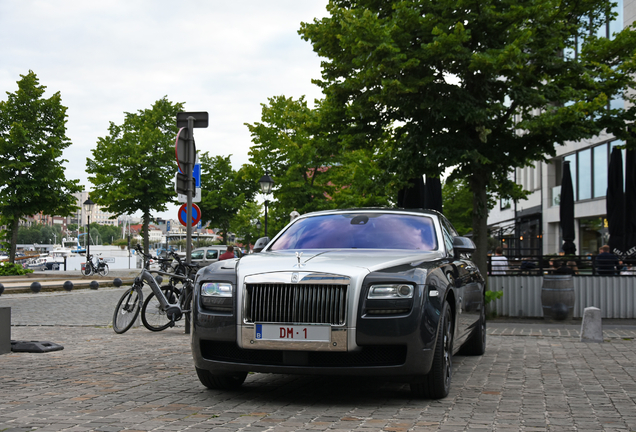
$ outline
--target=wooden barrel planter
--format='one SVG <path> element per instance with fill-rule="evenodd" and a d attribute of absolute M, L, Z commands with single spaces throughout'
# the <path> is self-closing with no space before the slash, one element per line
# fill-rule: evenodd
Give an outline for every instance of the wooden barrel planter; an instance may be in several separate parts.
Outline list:
<path fill-rule="evenodd" d="M 555 320 L 572 320 L 575 298 L 573 283 L 573 279 L 571 275 L 544 275 L 541 293 L 541 300 L 544 318 Z"/>

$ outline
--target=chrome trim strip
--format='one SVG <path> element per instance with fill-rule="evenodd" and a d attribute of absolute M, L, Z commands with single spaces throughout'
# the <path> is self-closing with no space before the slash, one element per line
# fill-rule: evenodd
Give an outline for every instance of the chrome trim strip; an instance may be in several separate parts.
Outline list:
<path fill-rule="evenodd" d="M 298 284 L 319 284 L 342 285 L 348 285 L 350 282 L 350 277 L 339 275 L 308 272 L 276 272 L 274 273 L 265 273 L 246 276 L 244 279 L 244 284 L 269 283 L 279 283 L 290 284 L 292 279 L 292 274 L 297 273 L 299 276 Z"/>

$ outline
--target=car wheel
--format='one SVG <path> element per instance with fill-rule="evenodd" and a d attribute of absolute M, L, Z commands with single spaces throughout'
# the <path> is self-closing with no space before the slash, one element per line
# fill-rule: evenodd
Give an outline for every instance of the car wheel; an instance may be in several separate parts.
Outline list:
<path fill-rule="evenodd" d="M 213 374 L 208 370 L 196 368 L 197 375 L 201 383 L 206 387 L 210 389 L 227 390 L 235 389 L 241 386 L 247 377 L 247 372 L 237 372 L 233 374 L 225 374 L 223 375 Z"/>
<path fill-rule="evenodd" d="M 483 306 L 482 309 L 479 321 L 470 338 L 462 348 L 461 354 L 469 356 L 479 356 L 485 354 L 486 344 L 486 324 L 485 309 Z"/>
<path fill-rule="evenodd" d="M 440 399 L 446 397 L 449 392 L 451 383 L 452 373 L 453 333 L 452 316 L 449 304 L 445 301 L 442 317 L 439 327 L 432 366 L 430 371 L 421 382 L 410 383 L 411 392 L 417 397 L 421 397 L 433 399 Z"/>

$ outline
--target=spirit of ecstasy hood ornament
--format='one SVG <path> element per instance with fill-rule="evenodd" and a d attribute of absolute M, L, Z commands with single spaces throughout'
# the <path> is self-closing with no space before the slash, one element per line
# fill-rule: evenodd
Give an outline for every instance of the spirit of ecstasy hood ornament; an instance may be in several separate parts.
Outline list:
<path fill-rule="evenodd" d="M 301 262 L 301 258 L 303 254 L 303 252 L 296 252 L 296 257 L 298 261 L 298 265 L 300 266 Z"/>

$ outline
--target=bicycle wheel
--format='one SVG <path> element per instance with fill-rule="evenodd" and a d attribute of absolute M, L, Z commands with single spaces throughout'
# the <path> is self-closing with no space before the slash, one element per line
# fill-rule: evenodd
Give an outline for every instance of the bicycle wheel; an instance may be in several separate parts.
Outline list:
<path fill-rule="evenodd" d="M 93 273 L 93 269 L 91 264 L 87 263 L 86 263 L 84 268 L 83 273 L 85 276 L 91 276 Z"/>
<path fill-rule="evenodd" d="M 134 323 L 139 313 L 142 299 L 142 294 L 141 289 L 133 285 L 131 288 L 126 290 L 118 302 L 113 317 L 113 328 L 116 333 L 121 334 L 130 329 Z"/>
<path fill-rule="evenodd" d="M 99 269 L 99 273 L 101 276 L 105 276 L 108 275 L 109 271 L 109 268 L 107 264 L 105 264 Z"/>
<path fill-rule="evenodd" d="M 161 304 L 153 291 L 145 300 L 141 310 L 141 316 L 142 322 L 147 329 L 158 332 L 174 325 L 173 321 L 167 316 L 166 312 L 161 309 Z M 179 290 L 170 285 L 161 285 L 161 290 L 170 304 L 174 304 L 178 303 L 178 299 L 180 294 Z"/>

